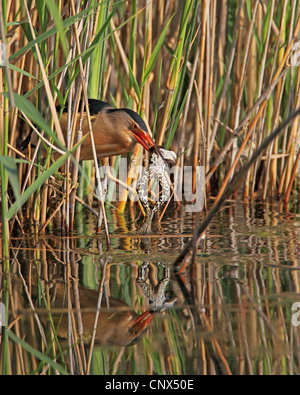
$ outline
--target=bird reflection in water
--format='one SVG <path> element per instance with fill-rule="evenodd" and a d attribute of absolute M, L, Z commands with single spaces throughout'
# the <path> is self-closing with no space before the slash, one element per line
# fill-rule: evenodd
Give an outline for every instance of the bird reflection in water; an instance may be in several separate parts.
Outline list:
<path fill-rule="evenodd" d="M 156 313 L 159 313 L 174 306 L 177 298 L 171 298 L 166 291 L 170 278 L 170 269 L 165 265 L 160 263 L 154 266 L 158 272 L 159 265 L 163 267 L 163 274 L 162 279 L 155 284 L 149 279 L 149 262 L 145 262 L 138 268 L 138 275 L 136 282 L 141 288 L 149 306 L 147 310 L 142 314 L 138 314 L 126 304 L 114 298 L 109 298 L 109 308 L 106 301 L 102 300 L 100 311 L 96 327 L 95 326 L 95 312 L 99 297 L 99 292 L 76 284 L 76 289 L 69 289 L 78 293 L 77 309 L 73 310 L 77 322 L 82 321 L 82 339 L 84 343 L 88 343 L 92 338 L 95 327 L 95 345 L 106 346 L 129 346 L 136 343 L 148 329 Z M 53 288 L 52 318 L 56 329 L 56 334 L 61 339 L 68 339 L 70 332 L 68 314 L 64 313 L 57 313 L 54 311 L 62 311 L 68 307 L 67 298 L 68 291 L 65 283 L 56 282 Z M 76 306 L 74 292 L 70 292 L 72 306 Z M 80 307 L 78 311 L 78 304 Z"/>
<path fill-rule="evenodd" d="M 106 346 L 114 345 L 123 346 L 128 346 L 134 344 L 145 330 L 146 331 L 153 319 L 153 314 L 148 310 L 139 315 L 132 310 L 125 303 L 113 298 L 109 298 L 109 307 L 106 306 L 106 302 L 102 301 L 97 324 L 95 328 L 95 344 Z M 78 285 L 80 310 L 73 310 L 78 325 L 79 319 L 82 323 L 82 339 L 85 344 L 89 343 L 93 335 L 99 293 L 100 292 Z M 70 334 L 69 325 L 68 314 L 64 313 L 53 313 L 52 317 L 54 323 L 57 328 L 56 333 L 60 339 L 68 339 Z M 52 306 L 53 311 L 61 309 L 61 311 L 67 307 L 66 288 L 65 284 L 57 283 L 55 293 L 55 300 Z M 72 307 L 75 305 L 73 298 L 73 292 L 71 292 Z"/>

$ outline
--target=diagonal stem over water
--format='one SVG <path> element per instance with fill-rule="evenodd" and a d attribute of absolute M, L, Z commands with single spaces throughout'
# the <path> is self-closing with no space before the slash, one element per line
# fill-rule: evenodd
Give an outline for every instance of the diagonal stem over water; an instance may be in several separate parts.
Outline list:
<path fill-rule="evenodd" d="M 212 208 L 209 212 L 206 218 L 199 227 L 193 238 L 187 243 L 185 247 L 181 253 L 177 258 L 174 263 L 174 268 L 178 271 L 182 271 L 191 259 L 192 257 L 194 242 L 194 237 L 197 237 L 198 242 L 214 217 L 217 212 L 224 202 L 237 188 L 252 165 L 257 159 L 261 154 L 269 145 L 289 124 L 292 121 L 298 116 L 300 115 L 300 108 L 299 108 L 290 114 L 288 118 L 277 127 L 262 143 L 259 147 L 253 154 L 249 161 L 244 165 L 232 179 L 231 183 L 227 183 L 218 199 Z"/>

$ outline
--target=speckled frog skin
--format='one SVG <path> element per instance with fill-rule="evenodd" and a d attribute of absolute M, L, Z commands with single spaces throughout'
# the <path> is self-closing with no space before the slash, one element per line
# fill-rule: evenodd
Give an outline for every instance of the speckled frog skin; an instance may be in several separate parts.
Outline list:
<path fill-rule="evenodd" d="M 141 287 L 145 296 L 148 298 L 150 310 L 154 312 L 161 312 L 169 308 L 173 307 L 177 300 L 177 297 L 170 297 L 166 291 L 166 288 L 170 280 L 171 275 L 169 267 L 160 261 L 156 266 L 157 272 L 159 265 L 163 267 L 163 277 L 155 286 L 151 281 L 149 277 L 149 271 L 147 274 L 146 272 L 150 262 L 146 261 L 139 266 L 138 271 L 138 276 L 136 281 Z"/>
<path fill-rule="evenodd" d="M 150 160 L 150 164 L 145 174 L 140 179 L 137 184 L 137 191 L 139 195 L 139 198 L 144 208 L 146 213 L 146 217 L 144 222 L 142 226 L 139 230 L 139 234 L 146 234 L 151 233 L 151 225 L 154 215 L 158 210 L 168 199 L 170 195 L 170 186 L 167 178 L 165 173 L 169 166 L 172 166 L 175 162 L 177 157 L 175 152 L 166 150 L 159 148 L 161 155 L 156 151 L 153 151 Z M 151 179 L 155 179 L 159 184 L 161 188 L 161 192 L 158 199 L 154 205 L 154 206 L 149 203 L 148 194 L 148 184 Z"/>

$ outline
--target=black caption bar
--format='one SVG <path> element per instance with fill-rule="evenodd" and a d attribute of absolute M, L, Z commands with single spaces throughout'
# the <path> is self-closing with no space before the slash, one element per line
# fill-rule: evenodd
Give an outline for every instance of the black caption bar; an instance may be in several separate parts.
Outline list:
<path fill-rule="evenodd" d="M 196 384 L 199 379 L 199 376 L 130 376 L 101 376 L 101 387 L 105 390 L 112 391 L 121 390 L 126 390 L 134 393 L 142 391 L 160 390 L 195 390 L 200 388 Z"/>

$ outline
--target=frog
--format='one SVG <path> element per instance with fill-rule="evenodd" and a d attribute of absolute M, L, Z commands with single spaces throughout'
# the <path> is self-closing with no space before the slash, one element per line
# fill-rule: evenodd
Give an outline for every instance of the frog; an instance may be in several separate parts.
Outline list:
<path fill-rule="evenodd" d="M 138 232 L 140 234 L 151 234 L 152 230 L 151 225 L 155 214 L 159 209 L 170 197 L 170 182 L 166 175 L 168 169 L 175 164 L 177 157 L 176 153 L 173 151 L 166 150 L 160 147 L 156 147 L 150 150 L 151 154 L 149 162 L 150 164 L 144 175 L 139 180 L 137 184 L 137 192 L 139 196 L 139 199 L 145 211 L 146 216 L 144 222 Z M 161 192 L 159 195 L 159 199 L 153 204 L 150 203 L 148 197 L 148 185 L 151 179 L 155 179 L 159 184 L 161 188 Z"/>

